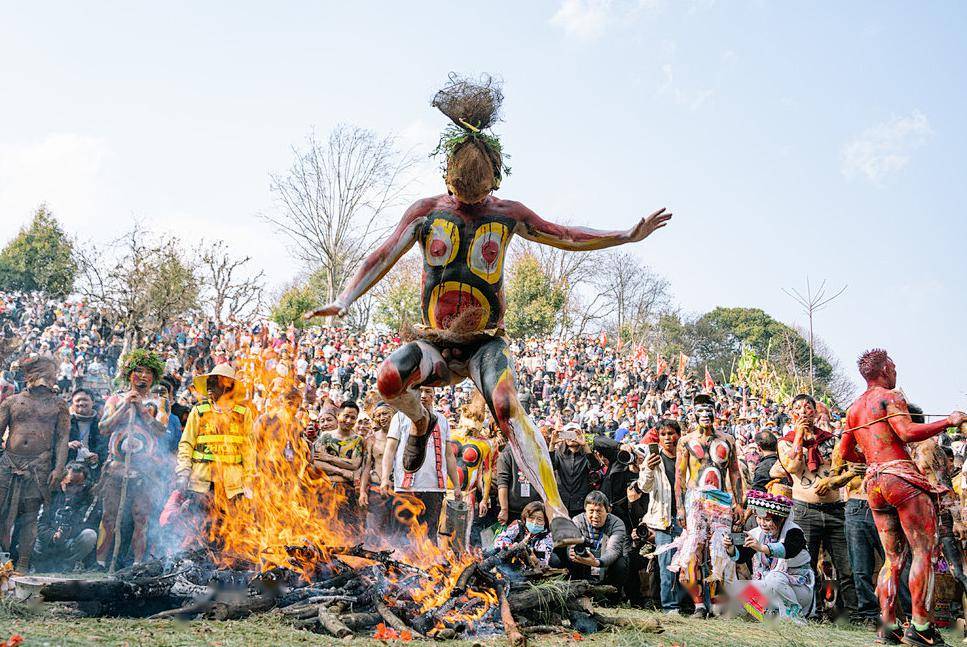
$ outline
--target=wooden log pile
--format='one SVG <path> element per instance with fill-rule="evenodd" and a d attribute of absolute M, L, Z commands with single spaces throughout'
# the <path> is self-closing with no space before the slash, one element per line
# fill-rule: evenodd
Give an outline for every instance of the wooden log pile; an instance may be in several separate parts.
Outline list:
<path fill-rule="evenodd" d="M 265 612 L 279 613 L 297 627 L 343 640 L 356 636 L 411 640 L 464 638 L 503 632 L 514 647 L 525 645 L 529 636 L 576 630 L 586 632 L 620 624 L 618 620 L 606 618 L 593 610 L 590 600 L 614 594 L 614 589 L 580 581 L 569 581 L 554 573 L 513 583 L 496 560 L 474 561 L 446 585 L 421 569 L 394 559 L 390 553 L 366 551 L 359 547 L 326 548 L 326 563 L 309 569 L 297 562 L 311 553 L 318 558 L 318 549 L 304 546 L 293 551 L 293 568 L 260 572 L 253 565 L 235 564 L 232 569 L 219 568 L 201 551 L 150 562 L 103 579 L 69 579 L 30 583 L 25 577 L 22 585 L 48 602 L 76 602 L 83 611 L 95 615 L 189 619 L 204 618 L 231 620 Z M 426 609 L 427 587 L 439 587 L 433 599 L 443 601 Z M 660 633 L 659 625 L 650 629 Z"/>

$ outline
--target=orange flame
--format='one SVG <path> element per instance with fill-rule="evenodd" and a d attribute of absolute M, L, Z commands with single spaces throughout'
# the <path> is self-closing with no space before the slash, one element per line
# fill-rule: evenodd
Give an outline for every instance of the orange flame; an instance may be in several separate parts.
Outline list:
<path fill-rule="evenodd" d="M 349 504 L 346 497 L 311 461 L 310 447 L 302 436 L 296 413 L 286 409 L 285 393 L 293 388 L 303 389 L 296 381 L 291 360 L 298 356 L 298 346 L 290 344 L 273 357 L 275 351 L 247 352 L 234 362 L 247 397 L 246 406 L 254 408 L 256 423 L 251 435 L 255 455 L 254 476 L 249 484 L 252 496 L 227 500 L 224 489 L 215 486 L 207 536 L 218 553 L 211 556 L 220 565 L 231 566 L 241 561 L 254 563 L 263 571 L 275 567 L 296 568 L 308 578 L 319 564 L 332 558 L 324 548 L 353 546 L 362 542 L 362 528 L 347 526 L 338 516 L 339 507 Z M 429 540 L 426 526 L 416 522 L 423 505 L 416 497 L 398 497 L 396 505 L 397 518 L 408 527 L 409 547 L 398 557 L 429 572 L 431 579 L 410 594 L 426 610 L 445 602 L 457 574 L 474 559 L 468 554 L 459 559 Z M 322 550 L 301 552 L 296 564 L 285 546 L 307 546 Z M 222 465 L 213 462 L 213 480 L 217 481 Z"/>

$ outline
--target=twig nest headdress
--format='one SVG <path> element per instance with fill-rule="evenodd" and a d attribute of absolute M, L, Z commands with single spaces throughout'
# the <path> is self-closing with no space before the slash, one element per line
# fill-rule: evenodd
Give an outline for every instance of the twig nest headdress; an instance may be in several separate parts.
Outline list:
<path fill-rule="evenodd" d="M 131 374 L 136 368 L 143 367 L 148 369 L 152 372 L 154 383 L 158 382 L 164 374 L 165 366 L 159 356 L 155 353 L 142 348 L 135 348 L 124 356 L 122 360 L 122 368 L 121 375 L 124 380 L 128 380 Z"/>
<path fill-rule="evenodd" d="M 769 514 L 781 517 L 788 517 L 791 511 L 793 504 L 792 500 L 784 496 L 778 495 L 756 490 L 748 491 L 746 496 L 747 506 L 753 510 L 759 516 L 764 516 Z"/>
<path fill-rule="evenodd" d="M 52 389 L 57 384 L 56 373 L 56 366 L 53 360 L 45 356 L 34 356 L 26 359 L 21 362 L 21 368 L 23 372 L 25 381 L 28 387 L 37 386 L 46 386 Z"/>
<path fill-rule="evenodd" d="M 451 73 L 448 82 L 434 97 L 431 105 L 437 108 L 451 120 L 452 124 L 445 129 L 433 154 L 445 154 L 444 170 L 449 182 L 453 179 L 454 169 L 450 168 L 461 150 L 468 146 L 475 148 L 488 160 L 493 174 L 493 190 L 499 188 L 503 175 L 510 175 L 510 169 L 504 162 L 505 155 L 499 138 L 491 132 L 487 132 L 499 119 L 499 113 L 503 98 L 500 82 L 485 74 L 476 81 Z"/>

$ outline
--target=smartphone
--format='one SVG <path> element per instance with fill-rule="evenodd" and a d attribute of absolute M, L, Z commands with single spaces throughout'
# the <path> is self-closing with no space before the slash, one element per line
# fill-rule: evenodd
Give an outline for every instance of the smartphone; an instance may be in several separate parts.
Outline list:
<path fill-rule="evenodd" d="M 659 451 L 659 444 L 657 443 L 649 443 L 648 446 L 649 455 L 653 455 L 658 453 Z"/>
<path fill-rule="evenodd" d="M 731 538 L 732 544 L 737 547 L 741 547 L 744 546 L 745 540 L 748 533 L 742 532 L 731 532 Z"/>

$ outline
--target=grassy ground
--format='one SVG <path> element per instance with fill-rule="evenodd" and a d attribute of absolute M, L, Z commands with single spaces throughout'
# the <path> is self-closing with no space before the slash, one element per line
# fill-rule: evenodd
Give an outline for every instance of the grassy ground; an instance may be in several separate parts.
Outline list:
<path fill-rule="evenodd" d="M 169 647 L 196 645 L 213 645 L 219 647 L 289 646 L 343 644 L 347 643 L 292 627 L 279 615 L 271 613 L 241 621 L 220 622 L 212 621 L 187 622 L 84 618 L 75 617 L 67 610 L 47 606 L 32 610 L 7 600 L 0 603 L 0 641 L 14 634 L 23 635 L 25 646 L 138 645 Z M 589 647 L 685 646 L 696 647 L 856 647 L 872 645 L 872 631 L 823 625 L 793 626 L 788 624 L 772 625 L 739 620 L 721 620 L 697 621 L 684 618 L 668 618 L 654 612 L 610 608 L 606 614 L 637 619 L 660 618 L 665 631 L 661 634 L 645 633 L 633 628 L 596 634 L 579 641 Z M 505 644 L 502 637 L 496 636 L 478 641 L 454 641 L 447 643 L 453 647 L 470 647 L 477 642 L 486 646 Z M 577 642 L 570 638 L 541 636 L 532 640 L 532 644 L 559 645 Z M 348 643 L 355 647 L 365 647 L 383 644 L 370 639 L 357 639 Z M 960 645 L 960 639 L 951 632 L 945 635 L 950 644 Z"/>

